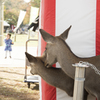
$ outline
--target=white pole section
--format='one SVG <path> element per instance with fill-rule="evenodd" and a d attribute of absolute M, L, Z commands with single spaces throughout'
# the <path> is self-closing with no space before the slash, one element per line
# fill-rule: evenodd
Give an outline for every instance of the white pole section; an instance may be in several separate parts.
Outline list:
<path fill-rule="evenodd" d="M 4 10 L 4 2 L 3 4 L 2 0 L 0 0 L 0 46 L 4 45 L 3 44 L 3 29 L 4 31 L 3 27 L 4 29 L 3 25 L 4 17 L 4 12 L 3 14 Z"/>
<path fill-rule="evenodd" d="M 76 67 L 75 75 L 74 88 L 74 93 L 73 100 L 83 100 L 84 88 L 85 74 L 85 68 L 89 67 L 80 63 L 76 63 L 78 64 L 73 65 L 75 64 L 71 65 Z"/>

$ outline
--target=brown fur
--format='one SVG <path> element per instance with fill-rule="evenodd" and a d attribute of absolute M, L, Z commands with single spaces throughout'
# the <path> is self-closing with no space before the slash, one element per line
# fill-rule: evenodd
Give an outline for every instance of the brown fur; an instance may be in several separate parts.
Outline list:
<path fill-rule="evenodd" d="M 73 96 L 74 81 L 74 80 L 67 75 L 61 70 L 63 69 L 53 68 L 54 67 L 49 68 L 49 69 L 44 66 L 45 55 L 44 55 L 41 57 L 34 57 L 31 55 L 27 53 L 26 52 L 26 57 L 27 57 L 30 63 L 31 67 L 31 71 L 30 71 L 32 75 L 36 74 L 40 75 L 47 83 L 55 87 L 57 87 L 65 91 L 69 96 Z M 85 96 L 84 100 L 87 100 L 87 96 L 88 94 L 85 90 L 84 96 L 85 94 L 84 98 Z"/>
<path fill-rule="evenodd" d="M 72 64 L 78 63 L 80 61 L 84 61 L 94 64 L 100 71 L 100 56 L 98 56 L 87 58 L 80 58 L 78 57 L 74 54 L 73 53 L 70 49 L 70 48 L 66 43 L 64 40 L 68 37 L 68 35 L 70 27 L 66 30 L 66 31 L 59 36 L 54 37 L 54 35 L 52 39 L 51 35 L 44 31 L 45 30 L 40 29 L 40 32 L 43 38 L 47 43 L 46 49 L 45 54 L 46 52 L 46 59 L 45 63 L 46 67 L 51 67 L 51 65 L 57 62 L 59 62 L 60 65 L 63 71 L 72 78 L 74 79 L 75 75 L 75 69 L 76 68 L 72 67 Z M 97 97 L 97 100 L 100 100 L 100 87 L 99 89 L 100 83 L 100 76 L 95 73 L 93 69 L 89 68 L 87 68 L 86 71 L 86 75 L 85 88 L 88 92 L 92 94 L 96 97 Z M 49 34 L 47 35 L 44 34 Z"/>

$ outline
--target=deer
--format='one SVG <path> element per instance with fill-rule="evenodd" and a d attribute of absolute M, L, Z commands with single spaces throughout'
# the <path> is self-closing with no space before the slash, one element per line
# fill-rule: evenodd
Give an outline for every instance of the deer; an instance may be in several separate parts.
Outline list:
<path fill-rule="evenodd" d="M 68 34 L 72 26 L 70 26 L 70 27 L 66 29 L 63 33 L 58 36 L 53 36 L 49 34 L 49 33 L 42 29 L 39 29 L 40 33 L 41 33 L 42 37 L 47 44 L 45 48 L 45 52 L 46 58 L 45 63 L 45 67 L 49 68 L 54 64 L 57 62 L 60 64 L 61 68 L 67 75 L 73 79 L 75 78 L 75 68 L 71 65 L 77 63 L 80 61 L 88 62 L 93 64 L 93 65 L 97 67 L 98 70 L 100 70 L 100 55 L 86 58 L 82 58 L 75 55 L 70 48 L 70 46 L 64 41 L 68 38 Z M 97 100 L 100 100 L 100 87 L 99 89 L 100 83 L 100 76 L 96 74 L 94 70 L 89 67 L 89 68 L 86 69 L 86 73 L 85 84 L 84 86 L 87 92 L 95 96 L 96 98 L 97 96 Z"/>
<path fill-rule="evenodd" d="M 26 52 L 25 53 L 26 57 L 28 60 L 30 64 L 31 68 L 30 73 L 34 75 L 35 74 L 41 76 L 48 84 L 53 86 L 59 88 L 64 91 L 71 97 L 73 97 L 74 82 L 75 81 L 66 74 L 64 72 L 61 68 L 57 68 L 51 67 L 49 69 L 45 67 L 44 63 L 45 59 L 45 53 L 42 53 L 44 54 L 40 57 L 35 57 L 30 54 Z M 84 92 L 84 100 L 87 100 L 88 93 L 85 89 Z"/>

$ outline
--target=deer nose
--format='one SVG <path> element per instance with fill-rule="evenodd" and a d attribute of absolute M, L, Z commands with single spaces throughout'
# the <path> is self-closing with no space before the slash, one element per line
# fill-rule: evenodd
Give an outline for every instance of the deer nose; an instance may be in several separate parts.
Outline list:
<path fill-rule="evenodd" d="M 48 68 L 52 67 L 52 66 L 48 64 L 46 67 Z"/>
<path fill-rule="evenodd" d="M 45 66 L 46 68 L 50 68 L 52 66 L 48 64 L 50 63 L 45 63 Z"/>

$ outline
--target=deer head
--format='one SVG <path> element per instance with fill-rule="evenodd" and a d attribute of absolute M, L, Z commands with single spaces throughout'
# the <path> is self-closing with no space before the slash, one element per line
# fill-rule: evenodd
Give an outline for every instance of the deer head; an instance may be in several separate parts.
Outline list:
<path fill-rule="evenodd" d="M 40 30 L 40 32 L 43 38 L 47 43 L 45 52 L 46 56 L 46 62 L 45 60 L 46 67 L 49 67 L 57 61 L 60 65 L 62 70 L 69 76 L 74 79 L 75 75 L 75 68 L 71 65 L 74 63 L 78 63 L 79 61 L 83 61 L 88 62 L 92 64 L 98 68 L 96 69 L 99 69 L 100 71 L 100 55 L 98 56 L 96 56 L 88 58 L 80 58 L 75 55 L 71 50 L 68 45 L 65 41 L 66 38 L 67 40 L 69 29 L 70 31 L 71 25 L 68 29 L 59 36 L 52 36 L 46 32 L 42 30 Z M 89 69 L 86 69 L 86 73 L 85 88 L 87 91 L 91 91 L 91 94 L 95 96 L 95 98 L 96 96 L 98 100 L 100 100 L 100 88 L 98 88 L 100 84 L 99 76 L 100 78 L 100 76 L 95 73 L 91 68 L 87 68 Z M 91 85 L 92 83 L 92 87 Z"/>
<path fill-rule="evenodd" d="M 41 60 L 45 59 L 45 55 L 44 54 L 40 57 L 35 57 L 26 52 L 25 53 L 27 58 L 30 64 L 31 68 L 31 69 L 30 73 L 34 75 L 34 74 L 38 74 L 38 68 L 41 68 L 39 67 L 44 66 L 42 61 L 39 59 L 44 58 Z"/>
<path fill-rule="evenodd" d="M 42 29 L 40 29 L 40 32 L 45 42 L 46 40 L 47 44 L 45 48 L 45 53 L 46 57 L 45 66 L 49 68 L 50 66 L 57 62 L 57 56 L 59 53 L 57 52 L 61 49 L 65 49 L 64 48 L 60 48 L 60 44 L 61 46 L 68 37 L 68 34 L 71 27 L 71 26 L 63 32 L 60 36 L 55 36 L 55 37 L 51 35 Z"/>
<path fill-rule="evenodd" d="M 68 75 L 64 73 L 60 67 L 60 69 L 58 68 L 52 68 L 54 67 L 49 68 L 49 69 L 44 66 L 44 62 L 46 58 L 44 57 L 46 57 L 45 53 L 46 55 L 45 51 L 41 57 L 35 57 L 26 52 L 25 53 L 27 58 L 30 63 L 31 69 L 31 74 L 35 75 L 33 74 L 37 74 L 40 75 L 47 83 L 55 87 L 57 87 L 65 91 L 68 95 L 72 97 L 73 95 L 74 81 L 73 79 L 68 76 Z M 84 100 L 87 100 L 88 93 L 85 91 L 84 94 L 84 98 L 85 96 Z"/>

